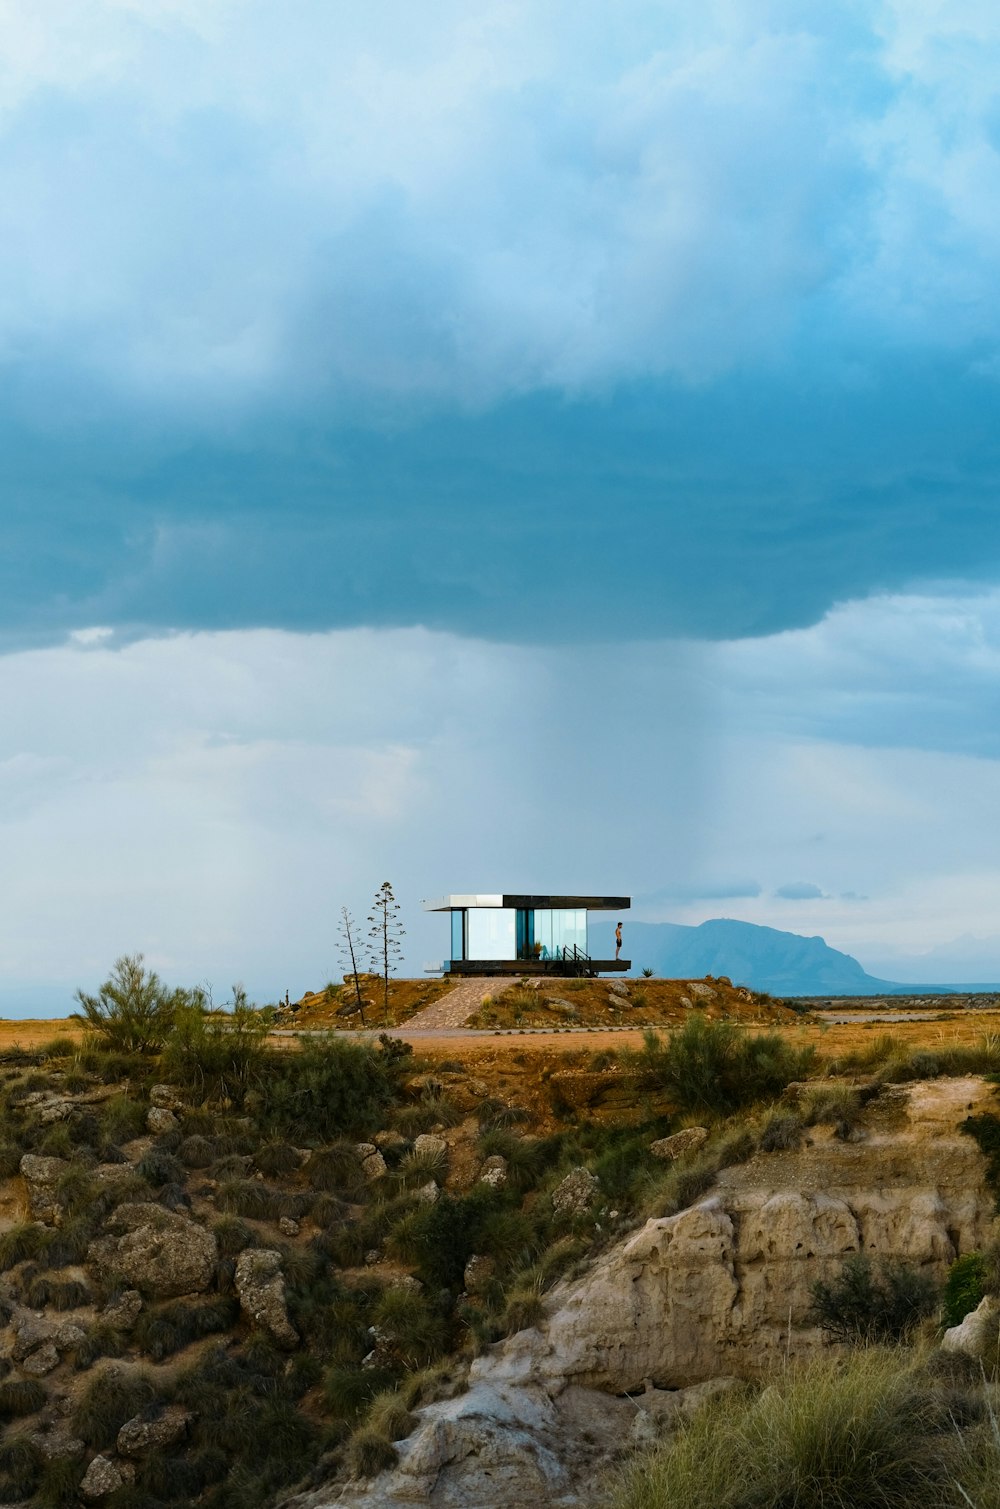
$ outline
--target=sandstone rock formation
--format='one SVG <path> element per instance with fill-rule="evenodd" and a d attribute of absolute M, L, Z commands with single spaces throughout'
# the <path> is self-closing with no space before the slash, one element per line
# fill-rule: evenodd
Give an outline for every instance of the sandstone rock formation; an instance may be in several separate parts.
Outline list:
<path fill-rule="evenodd" d="M 20 1161 L 20 1172 L 27 1186 L 28 1201 L 32 1217 L 36 1220 L 60 1224 L 63 1209 L 56 1193 L 56 1187 L 59 1181 L 70 1169 L 70 1163 L 62 1158 L 25 1154 Z"/>
<path fill-rule="evenodd" d="M 813 1129 L 813 1145 L 798 1151 L 764 1153 L 723 1173 L 708 1196 L 677 1215 L 653 1219 L 615 1245 L 585 1274 L 550 1291 L 541 1323 L 506 1340 L 472 1364 L 467 1394 L 420 1410 L 418 1430 L 399 1446 L 399 1464 L 370 1484 L 340 1486 L 296 1499 L 301 1509 L 409 1509 L 421 1505 L 442 1509 L 518 1509 L 524 1502 L 579 1509 L 593 1502 L 593 1473 L 623 1444 L 655 1438 L 721 1380 L 760 1375 L 772 1362 L 814 1351 L 828 1340 L 809 1323 L 812 1282 L 837 1272 L 845 1257 L 859 1251 L 902 1257 L 941 1276 L 955 1255 L 986 1246 L 994 1224 L 993 1201 L 983 1181 L 983 1159 L 972 1140 L 958 1134 L 960 1120 L 987 1091 L 979 1081 L 954 1079 L 918 1084 L 890 1093 L 862 1143 L 840 1143 L 825 1129 Z M 992 1310 L 983 1325 L 997 1326 Z"/>
<path fill-rule="evenodd" d="M 554 1210 L 560 1215 L 573 1216 L 582 1214 L 587 1211 L 599 1193 L 599 1180 L 584 1167 L 578 1167 L 571 1170 L 554 1190 L 551 1197 Z"/>
<path fill-rule="evenodd" d="M 698 1149 L 706 1142 L 709 1134 L 707 1129 L 702 1127 L 691 1127 L 650 1143 L 649 1150 L 654 1156 L 665 1161 L 673 1161 L 680 1157 Z"/>
<path fill-rule="evenodd" d="M 110 1272 L 118 1274 L 139 1290 L 156 1298 L 169 1298 L 205 1290 L 210 1283 L 218 1255 L 216 1238 L 206 1229 L 160 1205 L 149 1203 L 120 1205 L 109 1224 L 122 1235 L 108 1235 L 93 1243 L 88 1252 L 88 1261 Z"/>
<path fill-rule="evenodd" d="M 242 1309 L 251 1321 L 267 1330 L 282 1347 L 294 1348 L 300 1339 L 287 1315 L 280 1253 L 272 1250 L 248 1248 L 241 1252 L 236 1264 L 235 1285 Z"/>

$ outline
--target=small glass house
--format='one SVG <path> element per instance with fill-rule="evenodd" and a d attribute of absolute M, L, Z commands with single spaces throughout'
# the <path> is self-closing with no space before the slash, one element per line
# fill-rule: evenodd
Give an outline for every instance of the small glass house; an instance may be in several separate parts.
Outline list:
<path fill-rule="evenodd" d="M 630 908 L 630 898 L 609 896 L 542 896 L 495 894 L 450 895 L 424 904 L 426 910 L 451 913 L 451 957 L 443 964 L 444 971 L 459 974 L 556 974 L 595 975 L 601 972 L 629 970 L 630 960 L 591 958 L 588 943 L 588 914 L 595 911 L 622 913 Z"/>

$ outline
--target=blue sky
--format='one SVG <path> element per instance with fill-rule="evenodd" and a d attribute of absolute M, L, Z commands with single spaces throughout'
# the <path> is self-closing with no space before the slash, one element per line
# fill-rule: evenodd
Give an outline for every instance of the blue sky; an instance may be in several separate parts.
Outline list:
<path fill-rule="evenodd" d="M 1000 978 L 1000 863 L 994 858 L 1000 674 L 1000 19 L 986 3 L 571 4 L 273 5 L 239 0 L 9 0 L 0 43 L 0 732 L 0 1010 L 52 1009 L 124 949 L 142 948 L 173 979 L 245 980 L 260 997 L 337 973 L 331 922 L 342 901 L 361 914 L 387 874 L 405 901 L 413 969 L 444 948 L 418 897 L 452 889 L 626 889 L 642 899 L 635 915 L 691 922 L 722 913 L 824 935 L 878 973 Z"/>

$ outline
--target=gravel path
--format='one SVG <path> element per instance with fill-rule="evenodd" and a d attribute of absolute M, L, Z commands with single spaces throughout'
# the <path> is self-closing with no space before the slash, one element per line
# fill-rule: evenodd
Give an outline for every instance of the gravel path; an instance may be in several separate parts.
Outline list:
<path fill-rule="evenodd" d="M 519 977 L 502 976 L 498 977 L 479 976 L 466 979 L 437 1001 L 409 1019 L 401 1026 L 406 1032 L 417 1031 L 438 1031 L 462 1027 L 467 1020 L 478 1011 L 485 997 L 499 994 L 501 990 L 519 982 Z"/>

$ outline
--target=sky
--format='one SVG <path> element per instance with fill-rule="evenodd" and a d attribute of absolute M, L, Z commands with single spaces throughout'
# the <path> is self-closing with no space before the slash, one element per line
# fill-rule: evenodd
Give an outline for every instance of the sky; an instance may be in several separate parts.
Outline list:
<path fill-rule="evenodd" d="M 434 3 L 231 0 L 0 0 L 0 1014 L 61 1013 L 125 951 L 140 951 L 172 983 L 209 982 L 219 1000 L 238 979 L 261 1001 L 340 977 L 336 916 L 347 904 L 363 926 L 378 884 L 394 882 L 414 974 L 446 953 L 445 920 L 422 914 L 420 899 L 455 890 L 631 893 L 634 918 L 695 923 L 721 914 L 824 937 L 888 979 L 1000 980 L 1000 187 L 1000 12 L 979 0 L 856 3 L 438 0 Z"/>

